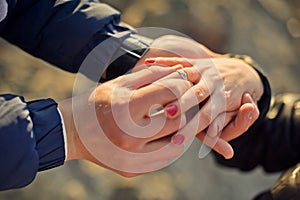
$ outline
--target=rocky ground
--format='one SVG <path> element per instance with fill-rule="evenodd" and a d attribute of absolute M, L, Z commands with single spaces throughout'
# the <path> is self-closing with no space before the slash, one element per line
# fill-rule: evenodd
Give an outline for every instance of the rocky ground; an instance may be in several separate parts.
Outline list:
<path fill-rule="evenodd" d="M 231 0 L 149 0 L 105 0 L 110 4 L 122 11 L 124 21 L 136 27 L 163 27 L 173 29 L 186 34 L 216 51 L 251 55 L 261 64 L 271 80 L 273 90 L 277 92 L 287 91 L 294 92 L 299 92 L 300 58 L 300 2 L 296 0 L 245 0 L 241 1 Z M 157 172 L 131 179 L 126 179 L 85 161 L 76 161 L 70 162 L 61 167 L 44 172 L 39 173 L 34 183 L 24 189 L 2 192 L 0 194 L 0 199 L 19 200 L 30 200 L 34 199 L 45 200 L 55 199 L 70 200 L 179 200 L 185 199 L 190 200 L 245 200 L 250 199 L 260 192 L 270 187 L 279 174 L 266 174 L 259 168 L 251 172 L 245 173 L 219 166 L 214 163 L 212 154 L 201 160 L 197 158 L 200 143 L 195 141 L 189 150 L 176 162 L 171 166 Z M 3 41 L 0 41 L 0 92 L 24 95 L 28 100 L 33 99 L 50 97 L 57 100 L 70 97 L 74 79 L 74 75 L 58 70 L 39 60 L 32 57 Z"/>

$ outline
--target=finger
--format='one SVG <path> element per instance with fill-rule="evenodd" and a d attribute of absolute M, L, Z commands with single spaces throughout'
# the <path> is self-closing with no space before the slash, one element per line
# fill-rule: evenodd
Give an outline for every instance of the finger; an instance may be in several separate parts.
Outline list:
<path fill-rule="evenodd" d="M 212 148 L 217 152 L 224 156 L 224 157 L 228 159 L 232 157 L 234 153 L 232 148 L 231 145 L 221 138 L 220 139 L 219 135 L 216 137 L 210 137 L 203 131 L 198 134 L 196 133 L 196 129 L 191 126 L 185 126 L 184 128 L 180 130 L 174 135 L 173 135 L 171 140 L 173 144 L 180 145 L 191 139 L 196 135 L 202 141 L 207 145 Z M 199 153 L 199 157 L 204 157 L 208 152 L 203 150 L 203 148 L 202 148 Z M 229 116 L 228 119 L 230 118 Z"/>
<path fill-rule="evenodd" d="M 208 71 L 204 73 L 200 73 L 199 71 L 200 70 L 195 67 L 191 68 L 184 68 L 183 70 L 188 71 L 186 72 L 193 71 L 194 77 L 195 79 L 191 81 L 195 82 L 199 82 L 196 84 L 180 98 L 177 102 L 171 103 L 181 107 L 181 112 L 185 112 L 196 105 L 202 103 L 206 100 L 208 96 L 213 96 L 213 93 L 215 93 L 214 98 L 211 98 L 215 104 L 215 100 L 215 99 L 220 100 L 221 100 L 221 104 L 222 106 L 225 102 L 225 96 L 223 79 L 220 76 L 215 70 L 208 70 Z M 188 75 L 191 76 L 193 75 Z"/>
<path fill-rule="evenodd" d="M 174 138 L 175 136 L 181 134 L 185 136 L 183 137 L 189 139 L 195 137 L 199 132 L 203 132 L 213 121 L 219 114 L 219 112 L 224 112 L 224 105 L 221 105 L 225 102 L 218 102 L 217 100 L 213 101 L 212 100 L 208 100 L 208 101 L 192 119 L 188 122 L 186 126 L 185 126 L 174 135 Z"/>
<path fill-rule="evenodd" d="M 229 112 L 225 112 L 217 116 L 215 120 L 210 124 L 207 130 L 207 135 L 211 137 L 215 137 L 222 132 L 222 131 L 236 115 L 237 113 L 237 111 L 233 111 Z"/>
<path fill-rule="evenodd" d="M 231 159 L 233 157 L 234 153 L 234 151 L 231 145 L 227 142 L 221 138 L 219 138 L 213 149 L 218 153 L 224 157 L 226 159 Z"/>
<path fill-rule="evenodd" d="M 133 94 L 128 102 L 130 102 L 127 109 L 123 112 L 129 113 L 125 116 L 131 116 L 133 117 L 123 118 L 117 121 L 123 125 L 121 126 L 126 128 L 126 133 L 130 133 L 130 137 L 131 136 L 147 141 L 156 139 L 161 138 L 167 135 L 172 134 L 181 127 L 181 119 L 183 115 L 172 120 L 168 120 L 164 114 L 158 115 L 152 115 L 152 111 L 158 109 L 166 104 L 175 100 L 187 90 L 191 87 L 191 82 L 179 79 L 167 79 L 141 88 L 137 90 Z M 173 112 L 177 113 L 177 108 L 174 108 Z"/>
<path fill-rule="evenodd" d="M 199 72 L 196 68 L 192 67 L 181 68 L 177 67 L 177 68 L 176 72 L 171 73 L 171 74 L 164 77 L 161 79 L 168 79 L 171 75 L 174 78 L 187 80 L 195 84 L 199 82 L 201 78 L 201 74 Z M 177 66 L 179 65 L 175 65 Z M 180 66 L 182 66 L 181 64 Z"/>
<path fill-rule="evenodd" d="M 198 69 L 201 74 L 208 70 L 211 70 L 213 67 L 213 71 L 218 72 L 216 66 L 216 65 L 214 62 L 215 59 L 211 58 L 194 59 L 190 59 L 179 57 L 158 57 L 154 58 L 151 58 L 145 59 L 145 64 L 149 65 L 149 66 L 153 65 L 168 66 L 172 66 L 177 64 L 181 64 L 184 68 L 193 66 Z"/>
<path fill-rule="evenodd" d="M 170 138 L 173 135 L 180 129 L 185 126 L 187 122 L 186 116 L 187 115 L 183 114 L 178 117 L 174 119 L 168 119 L 163 115 L 159 115 L 152 118 L 151 119 L 153 122 L 158 121 L 163 121 L 165 122 L 162 128 L 155 134 L 153 136 L 146 139 L 147 142 L 156 141 L 161 138 L 167 137 L 168 136 L 169 137 L 169 141 L 172 140 L 173 144 L 180 145 L 184 142 L 185 138 L 183 135 L 177 136 L 177 138 L 174 137 Z"/>
<path fill-rule="evenodd" d="M 202 158 L 206 156 L 210 151 L 212 149 L 223 156 L 227 159 L 232 158 L 234 153 L 232 146 L 227 142 L 221 138 L 217 137 L 210 137 L 204 132 L 200 132 L 197 136 L 198 139 L 208 146 L 209 147 L 203 146 L 202 145 L 199 151 L 199 157 Z"/>
<path fill-rule="evenodd" d="M 172 67 L 168 68 L 159 66 L 151 66 L 151 67 L 144 69 L 140 71 L 136 72 L 126 75 L 119 77 L 119 81 L 118 84 L 131 89 L 136 89 L 152 83 L 167 75 L 172 73 L 172 72 L 176 71 L 177 67 L 173 68 Z"/>
<path fill-rule="evenodd" d="M 243 104 L 238 112 L 236 119 L 232 122 L 220 133 L 219 132 L 220 138 L 219 136 L 213 137 L 211 137 L 203 132 L 197 135 L 198 138 L 210 147 L 214 149 L 215 151 L 224 156 L 224 158 L 229 159 L 233 157 L 234 153 L 234 152 L 231 146 L 227 141 L 229 141 L 239 136 L 249 128 L 251 124 L 253 124 L 256 119 L 258 118 L 259 114 L 259 112 L 255 103 L 246 103 L 244 104 Z M 203 151 L 202 152 L 200 148 L 199 155 L 199 156 L 203 157 L 207 151 Z M 228 116 L 230 116 L 225 120 L 227 121 L 228 120 L 233 113 L 232 111 Z"/>
<path fill-rule="evenodd" d="M 259 110 L 257 106 L 249 94 L 245 94 L 242 99 L 244 100 L 242 102 L 243 104 L 238 111 L 237 115 L 235 118 L 222 132 L 221 138 L 227 141 L 229 141 L 239 136 L 248 130 L 250 126 L 254 123 L 259 116 Z"/>
<path fill-rule="evenodd" d="M 206 136 L 204 136 L 204 138 L 203 142 L 205 143 L 209 143 L 209 146 L 224 157 L 224 158 L 228 159 L 233 157 L 234 152 L 230 144 L 225 141 L 227 140 L 224 140 L 222 131 L 227 125 L 235 116 L 237 112 L 235 111 L 231 111 L 233 112 L 225 112 L 216 117 L 216 118 L 211 124 L 208 128 L 207 131 Z M 201 156 L 205 156 L 205 151 L 201 151 L 201 148 L 199 152 L 199 157 Z"/>
<path fill-rule="evenodd" d="M 171 137 L 163 137 L 163 138 L 155 140 L 150 141 L 146 143 L 143 149 L 144 153 L 150 152 L 161 151 L 161 153 L 159 156 L 157 155 L 154 161 L 157 161 L 163 159 L 169 159 L 177 157 L 182 154 L 183 150 L 183 146 L 175 145 L 170 142 L 171 141 Z M 166 149 L 168 149 L 169 152 L 167 153 Z"/>
<path fill-rule="evenodd" d="M 200 75 L 197 70 L 191 67 L 192 68 L 187 68 L 180 70 L 185 72 L 182 73 L 186 73 L 186 78 L 187 76 L 188 81 L 193 82 L 198 82 L 200 78 Z M 178 71 L 177 69 L 177 71 L 170 74 L 162 78 L 153 84 L 161 84 L 163 80 L 164 81 L 169 80 L 169 81 L 172 80 L 176 81 L 175 79 L 181 80 L 183 79 L 179 72 Z M 158 106 L 154 106 L 153 109 L 150 109 L 149 116 L 152 117 L 156 115 L 159 115 L 164 113 L 163 107 Z M 170 106 L 166 107 L 166 112 L 167 110 L 168 115 L 175 115 L 178 108 L 176 105 L 168 105 Z M 175 67 L 178 69 L 179 69 L 181 65 L 177 65 L 173 67 Z M 177 93 L 177 97 L 181 96 L 183 94 L 181 93 Z"/>
<path fill-rule="evenodd" d="M 155 65 L 169 66 L 173 66 L 177 64 L 180 64 L 184 66 L 182 67 L 188 67 L 192 66 L 188 59 L 179 57 L 157 57 L 155 58 L 149 58 L 145 59 L 145 64 L 150 65 L 157 64 Z"/>
<path fill-rule="evenodd" d="M 163 107 L 170 102 L 174 101 L 175 100 L 184 94 L 192 85 L 189 81 L 184 80 L 180 79 L 163 79 L 165 80 L 158 81 L 151 84 L 147 86 L 140 88 L 133 94 L 132 99 L 132 105 L 135 105 L 134 110 L 144 116 L 149 116 L 149 113 L 151 113 L 153 108 L 158 109 Z M 175 112 L 177 112 L 177 108 L 175 108 Z"/>
<path fill-rule="evenodd" d="M 199 83 L 188 90 L 177 100 L 173 102 L 172 102 L 165 106 L 165 112 L 168 118 L 173 118 L 177 117 L 180 113 L 184 113 L 193 107 L 206 100 L 212 92 L 214 89 L 214 85 L 210 84 L 207 85 L 204 79 L 201 79 Z M 168 108 L 170 107 L 173 106 L 177 107 L 180 111 L 173 115 L 169 112 L 168 113 Z"/>

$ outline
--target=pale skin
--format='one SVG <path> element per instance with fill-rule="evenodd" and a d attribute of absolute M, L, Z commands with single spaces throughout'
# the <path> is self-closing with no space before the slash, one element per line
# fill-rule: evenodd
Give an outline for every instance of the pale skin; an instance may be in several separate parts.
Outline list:
<path fill-rule="evenodd" d="M 188 126 L 195 126 L 200 121 L 202 122 L 198 128 L 199 133 L 198 137 L 202 142 L 206 134 L 205 129 L 209 126 L 208 135 L 213 136 L 219 135 L 226 124 L 227 128 L 222 132 L 231 132 L 230 137 L 225 141 L 221 139 L 216 141 L 216 136 L 211 140 L 207 136 L 205 142 L 224 157 L 228 159 L 233 157 L 234 152 L 230 145 L 226 142 L 237 137 L 246 131 L 254 122 L 259 117 L 259 112 L 256 103 L 260 98 L 263 92 L 263 87 L 259 75 L 251 66 L 240 60 L 232 58 L 226 58 L 222 55 L 211 51 L 209 49 L 193 40 L 187 38 L 171 35 L 173 36 L 163 36 L 155 40 L 152 44 L 150 49 L 138 63 L 132 71 L 136 71 L 144 68 L 154 63 L 166 66 L 171 66 L 177 64 L 181 64 L 185 67 L 195 66 L 198 71 L 185 69 L 190 75 L 191 80 L 195 85 L 192 89 L 180 99 L 182 105 L 185 111 L 190 107 L 200 103 L 209 96 L 215 99 L 226 100 L 226 106 L 218 109 L 214 106 L 222 105 L 217 103 L 212 104 L 208 101 L 202 108 L 198 114 Z M 242 99 L 244 93 L 249 93 L 252 97 L 246 98 L 247 104 L 241 107 Z M 196 93 L 199 96 L 198 101 L 193 101 Z M 225 124 L 220 124 L 223 118 L 227 118 Z M 211 110 L 214 110 L 214 116 L 211 116 Z M 240 119 L 250 118 L 247 121 L 243 121 Z M 192 137 L 192 135 L 186 133 L 186 136 Z M 183 101 L 189 102 L 184 104 Z M 228 121 L 232 122 L 227 125 Z M 236 122 L 242 123 L 237 125 Z M 235 118 L 236 114 L 239 118 Z M 199 78 L 199 73 L 202 79 Z M 179 56 L 184 58 L 177 58 Z M 235 120 L 231 121 L 234 117 Z M 157 57 L 157 59 L 152 58 Z"/>
<path fill-rule="evenodd" d="M 206 101 L 197 114 L 187 125 L 176 134 L 182 134 L 187 138 L 197 135 L 199 139 L 209 145 L 226 158 L 232 158 L 234 151 L 227 142 L 239 136 L 248 129 L 248 125 L 236 126 L 236 122 L 231 120 L 238 114 L 237 121 L 243 110 L 252 110 L 254 116 L 248 116 L 247 122 L 254 122 L 259 115 L 257 107 L 253 107 L 262 94 L 262 86 L 259 82 L 260 78 L 254 69 L 243 62 L 239 60 L 230 58 L 221 58 L 194 60 L 174 57 L 164 58 L 154 58 L 146 59 L 145 63 L 156 64 L 166 66 L 170 66 L 179 63 L 186 68 L 181 69 L 186 72 L 189 80 L 195 85 L 176 101 L 166 105 L 166 109 L 171 106 L 176 106 L 179 110 L 175 115 L 171 115 L 165 112 L 169 118 L 175 117 L 185 112 L 194 106 L 204 101 Z M 224 127 L 226 127 L 223 134 L 221 134 Z M 228 102 L 225 106 L 222 101 Z M 214 112 L 210 109 L 214 109 L 218 112 Z M 251 96 L 254 96 L 254 101 Z"/>
<path fill-rule="evenodd" d="M 171 146 L 169 151 L 158 158 L 155 156 L 151 157 L 142 163 L 136 163 L 142 166 L 151 164 L 155 167 L 162 166 L 167 163 L 169 159 L 176 157 L 182 153 L 182 144 L 191 137 L 197 136 L 200 140 L 204 141 L 227 159 L 233 156 L 233 150 L 227 142 L 243 133 L 257 119 L 259 112 L 255 103 L 251 97 L 254 94 L 258 94 L 257 99 L 262 92 L 256 90 L 252 91 L 250 89 L 252 84 L 240 83 L 243 87 L 235 88 L 230 84 L 236 80 L 236 75 L 240 80 L 241 76 L 233 70 L 228 72 L 228 66 L 220 64 L 221 60 L 217 61 L 218 69 L 222 74 L 227 90 L 231 92 L 228 98 L 229 104 L 225 109 L 217 111 L 211 120 L 205 120 L 205 115 L 202 109 L 192 120 L 191 122 L 187 123 L 183 114 L 188 107 L 182 106 L 175 115 L 169 116 L 166 111 L 167 120 L 164 127 L 156 134 L 148 138 L 137 138 L 125 133 L 118 127 L 112 115 L 101 108 L 97 112 L 97 120 L 105 132 L 109 132 L 109 137 L 113 143 L 121 148 L 131 152 L 141 153 L 148 152 L 158 149 L 174 140 L 174 131 L 181 130 L 175 135 L 182 135 L 181 140 L 176 142 Z M 181 105 L 185 97 L 185 101 L 189 99 L 188 92 L 193 90 L 210 91 L 201 95 L 197 102 L 193 102 L 190 106 L 195 105 L 212 95 L 219 95 L 223 92 L 215 93 L 220 88 L 215 88 L 214 83 L 219 80 L 209 76 L 208 75 L 206 81 L 211 83 L 209 90 L 207 90 L 207 86 L 201 83 L 201 78 L 195 76 L 196 71 L 190 67 L 192 62 L 194 66 L 198 66 L 197 70 L 208 70 L 208 68 L 201 69 L 202 64 L 197 65 L 198 60 L 188 61 L 172 58 L 165 59 L 161 57 L 154 61 L 161 65 L 174 66 L 154 69 L 142 64 L 146 58 L 152 58 L 155 56 L 161 56 L 174 57 L 173 49 L 179 46 L 172 40 L 175 39 L 180 42 L 177 37 L 172 36 L 163 42 L 158 40 L 139 63 L 135 67 L 132 74 L 123 76 L 108 82 L 100 85 L 92 91 L 75 98 L 77 103 L 83 107 L 82 113 L 89 109 L 88 105 L 93 101 L 93 108 L 98 104 L 105 104 L 111 107 L 119 106 L 121 108 L 130 105 L 130 116 L 136 124 L 146 125 L 150 122 L 147 116 L 152 105 L 159 104 L 168 107 L 168 105 Z M 78 159 L 85 159 L 94 162 L 103 167 L 108 168 L 124 176 L 134 176 L 142 173 L 133 173 L 112 168 L 100 162 L 92 154 L 82 142 L 74 123 L 72 108 L 72 100 L 68 99 L 63 101 L 59 102 L 59 109 L 61 110 L 66 126 L 68 150 L 67 160 Z M 180 49 L 185 55 L 194 58 L 208 58 L 212 57 L 221 59 L 221 55 L 213 53 L 201 45 L 202 50 L 192 50 L 192 48 Z M 206 128 L 211 124 L 218 124 L 218 119 L 224 114 L 227 121 L 225 125 L 217 128 L 221 131 L 227 124 L 220 137 L 215 137 L 220 131 L 211 131 L 210 137 L 206 137 Z M 188 133 L 188 126 L 197 120 L 201 121 L 204 116 L 204 123 L 198 128 L 198 133 Z M 181 79 L 176 70 L 184 67 L 192 81 L 185 81 Z M 119 91 L 126 96 L 131 95 L 130 102 L 122 102 L 122 96 L 112 99 L 114 95 L 112 88 L 116 91 Z M 81 128 L 91 131 L 93 126 L 88 118 L 82 118 Z M 164 48 L 171 49 L 171 52 L 157 49 L 160 44 Z M 160 79 L 164 87 L 159 84 L 149 84 Z M 229 62 L 224 62 L 234 66 L 242 64 L 235 61 L 233 63 Z M 204 104 L 203 108 L 210 107 L 210 104 Z M 166 115 L 159 115 L 154 118 L 162 118 Z M 187 43 L 186 39 L 180 38 L 182 42 Z M 249 66 L 245 66 L 246 70 L 247 68 L 254 70 Z M 253 82 L 261 82 L 254 78 Z M 130 167 L 132 163 L 125 163 Z M 196 42 L 188 40 L 191 44 Z M 243 88 L 246 84 L 249 88 Z M 172 93 L 168 88 L 172 88 Z"/>
<path fill-rule="evenodd" d="M 181 109 L 180 111 L 174 115 L 168 115 L 169 118 L 176 117 L 185 112 L 192 107 L 204 101 L 209 98 L 213 98 L 228 102 L 226 106 L 216 107 L 223 104 L 217 102 L 209 101 L 201 108 L 198 114 L 187 126 L 192 125 L 200 120 L 205 122 L 198 125 L 198 138 L 203 141 L 206 134 L 210 137 L 213 138 L 219 135 L 224 127 L 228 125 L 228 126 L 223 132 L 220 138 L 229 141 L 239 136 L 249 128 L 245 125 L 237 127 L 235 123 L 229 123 L 238 112 L 238 110 L 242 105 L 244 109 L 253 109 L 253 116 L 248 116 L 251 120 L 258 118 L 257 108 L 248 107 L 248 105 L 243 105 L 247 102 L 255 104 L 261 97 L 263 89 L 259 76 L 253 68 L 240 60 L 231 58 L 216 58 L 196 60 L 173 57 L 161 57 L 157 58 L 148 59 L 144 62 L 166 66 L 172 66 L 176 64 L 181 64 L 186 68 L 182 69 L 187 73 L 188 79 L 195 85 L 176 101 L 165 106 L 167 107 L 173 105 Z M 222 112 L 215 112 L 216 116 L 211 116 L 213 112 L 211 110 L 213 106 L 217 110 Z M 210 124 L 210 129 L 205 133 L 205 124 Z M 196 95 L 198 102 L 193 102 L 195 98 Z M 223 126 L 223 120 L 219 118 L 225 118 L 225 122 Z M 232 150 L 231 155 L 226 157 L 233 157 L 233 152 Z M 224 98 L 220 98 L 225 94 L 226 94 Z M 247 93 L 250 95 L 243 95 Z M 185 132 L 183 128 L 182 133 Z"/>
<path fill-rule="evenodd" d="M 162 77 L 169 75 L 176 71 L 177 66 L 169 68 L 159 67 L 154 66 L 129 75 L 122 76 L 118 78 L 100 85 L 91 91 L 77 97 L 59 102 L 59 108 L 62 112 L 66 127 L 68 146 L 68 151 L 67 160 L 80 159 L 86 159 L 105 167 L 111 169 L 124 176 L 133 176 L 137 173 L 130 173 L 107 166 L 92 155 L 99 152 L 91 152 L 86 148 L 86 144 L 83 144 L 82 139 L 78 133 L 78 126 L 75 125 L 71 105 L 75 102 L 77 107 L 81 109 L 79 123 L 80 129 L 86 131 L 86 135 L 97 130 L 99 123 L 108 138 L 117 146 L 129 152 L 142 153 L 150 152 L 161 148 L 167 145 L 170 141 L 169 135 L 179 129 L 180 122 L 185 124 L 184 118 L 180 116 L 172 119 L 168 119 L 163 115 L 157 116 L 151 119 L 147 115 L 153 104 L 157 104 L 164 105 L 175 100 L 191 87 L 191 83 L 182 79 L 178 76 L 171 76 L 167 79 L 162 81 L 157 81 Z M 138 167 L 143 168 L 144 165 L 152 165 L 153 169 L 167 165 L 168 161 L 180 155 L 183 151 L 182 146 L 174 145 L 169 145 L 169 150 L 154 156 L 150 155 L 142 162 L 138 162 L 132 167 Z M 144 138 L 135 137 L 130 135 L 123 130 L 129 127 L 120 127 L 120 123 L 116 121 L 116 117 L 120 120 L 132 119 L 134 123 L 132 124 L 126 122 L 125 125 L 134 127 L 135 123 L 141 126 L 146 126 L 152 121 L 161 121 L 165 120 L 164 126 L 158 128 L 159 132 L 155 132 L 155 124 L 151 127 L 139 129 L 139 135 L 149 134 L 149 131 L 153 130 L 152 136 Z M 97 120 L 94 124 L 88 111 L 99 105 L 109 105 L 96 110 Z M 113 107 L 117 107 L 118 112 L 122 118 L 113 115 L 111 111 Z M 114 89 L 119 94 L 123 94 L 112 101 L 112 97 L 116 98 L 113 93 Z M 125 112 L 129 105 L 131 116 L 127 116 Z M 110 154 L 110 148 L 104 153 Z M 130 168 L 134 161 L 128 164 L 129 169 Z M 163 96 L 163 98 L 155 98 L 155 96 Z M 126 97 L 130 97 L 128 103 Z M 105 151 L 99 147 L 99 151 Z M 125 160 L 122 164 L 124 165 L 126 158 L 121 158 Z M 128 166 L 122 166 L 123 168 Z"/>

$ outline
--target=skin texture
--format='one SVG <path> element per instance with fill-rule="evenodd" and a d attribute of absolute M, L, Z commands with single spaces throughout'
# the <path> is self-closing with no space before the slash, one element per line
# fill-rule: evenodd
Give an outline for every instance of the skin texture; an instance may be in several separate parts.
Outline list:
<path fill-rule="evenodd" d="M 201 104 L 201 107 L 192 120 L 188 122 L 187 126 L 181 130 L 176 134 L 182 134 L 187 138 L 197 135 L 200 140 L 204 142 L 226 158 L 231 158 L 234 152 L 231 147 L 227 142 L 239 136 L 247 130 L 252 123 L 258 118 L 259 112 L 255 100 L 251 99 L 253 95 L 257 100 L 261 97 L 261 92 L 259 78 L 255 71 L 244 63 L 239 60 L 226 58 L 219 58 L 207 60 L 194 61 L 190 60 L 187 64 L 186 60 L 177 58 L 156 58 L 156 64 L 167 65 L 173 65 L 175 61 L 180 63 L 187 68 L 181 69 L 186 72 L 188 79 L 195 85 L 177 100 L 165 106 L 167 107 L 174 106 L 181 110 L 174 115 L 168 115 L 167 111 L 165 112 L 169 118 L 177 117 L 180 113 L 184 113 L 196 105 Z M 189 63 L 194 63 L 192 68 Z M 248 124 L 243 123 L 244 119 Z M 236 123 L 240 124 L 237 127 Z M 208 63 L 212 61 L 214 63 Z"/>
<path fill-rule="evenodd" d="M 149 118 L 148 114 L 153 105 L 164 105 L 176 99 L 189 89 L 193 85 L 188 81 L 183 80 L 175 73 L 177 66 L 169 68 L 154 66 L 129 75 L 125 75 L 113 80 L 100 85 L 86 93 L 63 101 L 59 103 L 59 108 L 63 115 L 66 127 L 68 146 L 68 153 L 67 160 L 80 159 L 86 159 L 117 172 L 124 176 L 131 176 L 156 170 L 168 165 L 170 160 L 180 156 L 183 152 L 183 146 L 170 143 L 170 135 L 181 127 L 185 125 L 186 121 L 184 117 L 180 116 L 170 119 L 163 115 L 159 115 Z M 109 155 L 114 155 L 115 161 L 111 156 L 103 158 L 102 154 Z M 170 76 L 166 79 L 158 80 L 164 76 Z M 104 143 L 108 138 L 111 143 Z M 136 156 L 143 154 L 145 157 Z M 92 148 L 96 144 L 96 148 Z"/>
<path fill-rule="evenodd" d="M 245 132 L 257 118 L 259 114 L 255 101 L 259 99 L 262 92 L 259 77 L 252 68 L 239 60 L 231 59 L 226 59 L 192 40 L 176 36 L 165 36 L 155 40 L 146 54 L 136 65 L 130 74 L 122 76 L 93 88 L 85 93 L 58 103 L 66 126 L 68 151 L 66 160 L 85 159 L 112 170 L 123 176 L 130 177 L 156 170 L 168 165 L 169 161 L 181 155 L 184 150 L 184 144 L 188 143 L 196 136 L 206 144 L 226 158 L 231 158 L 233 154 L 233 149 L 227 142 Z M 188 122 L 186 113 L 189 108 L 201 104 L 200 108 Z M 185 70 L 190 80 L 183 80 L 177 71 L 178 69 Z M 226 104 L 215 102 L 208 99 L 219 99 L 226 100 Z M 159 108 L 161 113 L 153 116 L 149 112 Z M 243 76 L 251 71 L 252 77 Z M 171 106 L 173 112 L 168 112 Z M 238 80 L 238 88 L 236 84 Z"/>
<path fill-rule="evenodd" d="M 193 88 L 186 93 L 177 101 L 172 103 L 180 109 L 182 113 L 193 106 L 201 103 L 201 108 L 195 117 L 188 124 L 186 128 L 176 133 L 184 135 L 186 138 L 190 138 L 198 134 L 200 140 L 207 144 L 226 158 L 231 158 L 234 153 L 232 147 L 226 141 L 219 137 L 222 130 L 226 132 L 231 132 L 235 134 L 230 137 L 225 137 L 232 139 L 244 133 L 255 121 L 259 115 L 259 111 L 255 102 L 260 99 L 263 92 L 263 87 L 259 76 L 253 68 L 244 62 L 240 60 L 232 58 L 226 58 L 222 55 L 211 51 L 204 46 L 191 39 L 178 36 L 163 36 L 153 41 L 150 49 L 136 65 L 133 71 L 137 71 L 153 64 L 155 64 L 167 67 L 179 64 L 183 66 L 188 75 L 190 81 L 194 84 Z M 236 116 L 243 118 L 250 115 L 253 116 L 244 123 L 240 125 L 240 130 L 235 123 L 242 123 L 240 118 L 236 119 Z M 247 101 L 243 101 L 243 95 L 248 92 L 252 97 L 246 98 Z M 203 133 L 205 133 L 208 137 L 203 137 Z M 175 117 L 179 114 L 177 114 L 169 117 Z M 243 103 L 248 103 L 242 107 Z"/>

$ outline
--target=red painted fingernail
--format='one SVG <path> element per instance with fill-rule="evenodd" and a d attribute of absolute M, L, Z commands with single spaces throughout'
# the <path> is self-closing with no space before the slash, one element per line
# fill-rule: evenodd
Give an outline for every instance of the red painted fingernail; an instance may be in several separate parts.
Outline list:
<path fill-rule="evenodd" d="M 180 134 L 176 134 L 178 135 L 174 135 L 172 138 L 172 142 L 177 145 L 181 145 L 184 141 L 185 138 L 184 135 Z"/>
<path fill-rule="evenodd" d="M 147 64 L 152 64 L 156 62 L 156 60 L 154 59 L 146 59 L 145 62 Z"/>
<path fill-rule="evenodd" d="M 166 109 L 166 111 L 170 116 L 174 116 L 177 112 L 178 108 L 177 110 L 177 106 L 173 105 L 170 105 L 172 106 L 168 106 Z"/>

